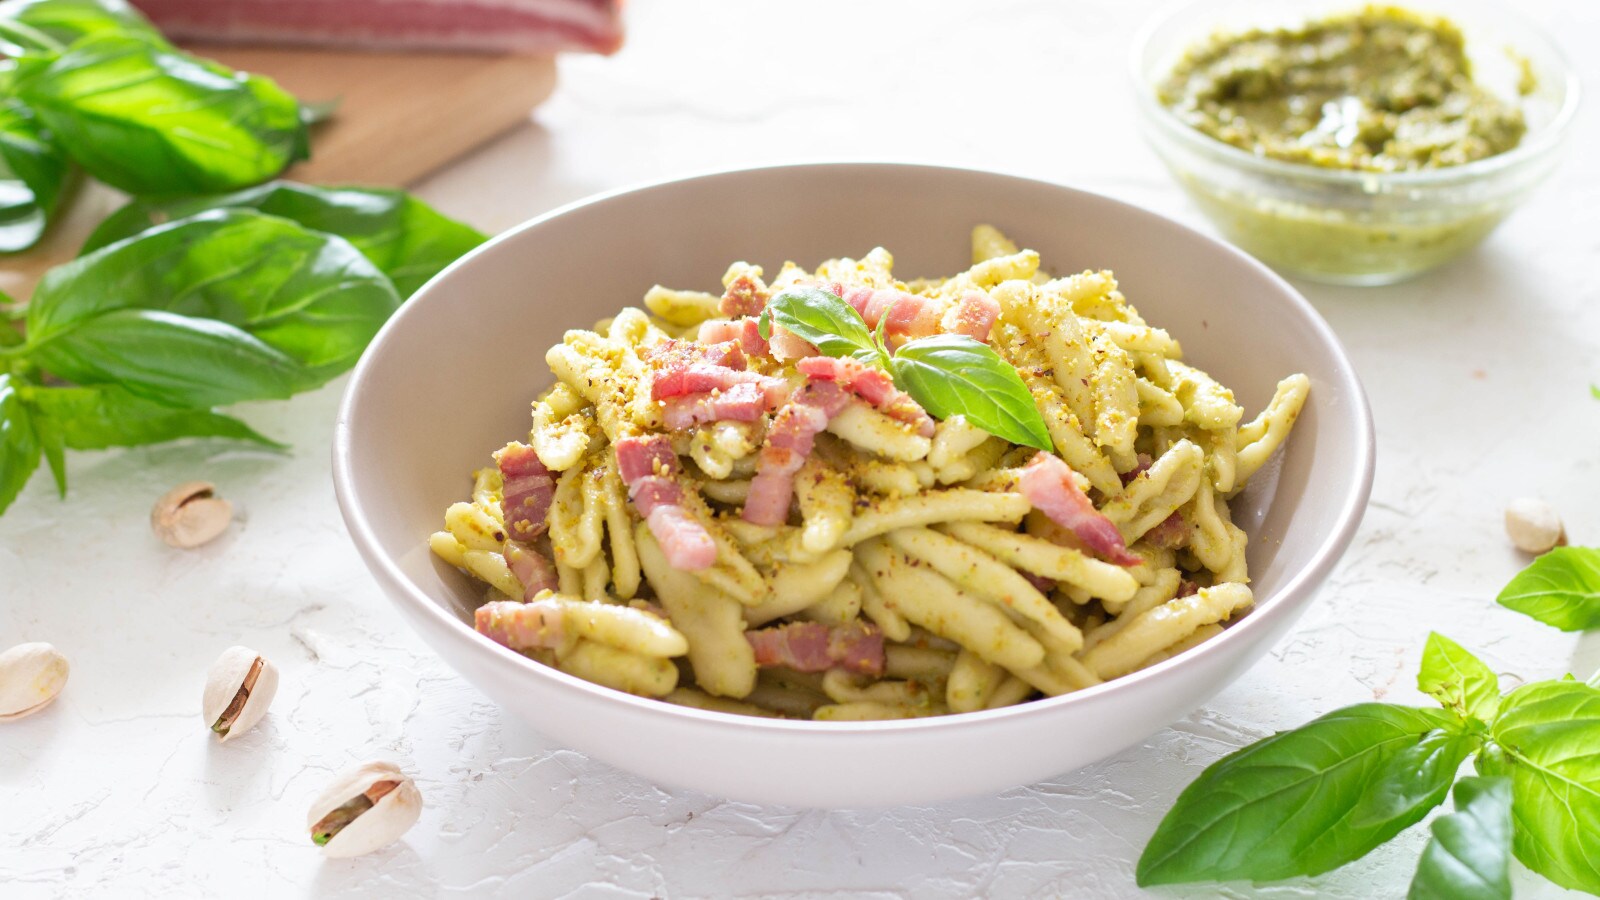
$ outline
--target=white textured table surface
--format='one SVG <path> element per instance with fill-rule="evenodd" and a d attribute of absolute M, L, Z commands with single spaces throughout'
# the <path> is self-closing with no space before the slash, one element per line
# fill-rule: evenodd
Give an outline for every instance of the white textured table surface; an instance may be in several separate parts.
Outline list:
<path fill-rule="evenodd" d="M 239 414 L 296 449 L 287 457 L 207 443 L 71 456 L 72 495 L 60 503 L 42 473 L 0 522 L 0 645 L 48 639 L 73 661 L 71 684 L 53 709 L 0 730 L 0 896 L 673 896 L 1130 896 L 1137 852 L 1181 787 L 1223 752 L 1341 705 L 1368 699 L 1415 700 L 1414 672 L 1425 633 L 1443 629 L 1513 679 L 1543 678 L 1600 666 L 1600 641 L 1567 636 L 1496 607 L 1490 598 L 1523 561 L 1504 543 L 1499 516 L 1508 497 L 1534 493 L 1559 503 L 1576 542 L 1600 542 L 1600 406 L 1587 393 L 1600 376 L 1600 126 L 1587 109 L 1566 169 L 1474 255 L 1415 283 L 1376 291 L 1302 287 L 1343 338 L 1370 390 L 1379 432 L 1378 484 L 1363 529 L 1319 602 L 1270 658 L 1200 711 L 1125 753 L 1087 769 L 991 797 L 924 808 L 838 813 L 765 808 L 660 788 L 552 744 L 499 711 L 445 667 L 394 617 L 347 542 L 332 498 L 327 451 L 341 382 L 291 402 L 248 405 Z M 600 189 L 715 168 L 774 161 L 864 158 L 943 162 L 1003 169 L 1109 193 L 1198 225 L 1203 222 L 1139 141 L 1122 79 L 1126 46 L 1151 5 L 1141 2 L 864 3 L 829 0 L 780 4 L 641 1 L 632 5 L 630 45 L 617 57 L 564 59 L 561 88 L 531 124 L 422 186 L 424 196 L 490 231 Z M 307 803 L 334 771 L 372 756 L 402 759 L 416 775 L 428 809 L 401 846 L 357 861 L 324 861 L 304 836 Z M 207 664 L 232 643 L 250 644 L 278 662 L 284 683 L 263 727 L 220 747 L 201 723 L 197 704 Z M 170 552 L 148 533 L 148 505 L 168 486 L 196 476 L 215 480 L 243 512 L 226 538 L 195 553 Z M 1323 877 L 1256 890 L 1232 885 L 1223 895 L 1401 897 L 1426 833 L 1417 827 L 1366 859 Z M 1600 80 L 1600 7 L 1591 0 L 1532 0 L 1518 4 L 1561 36 L 1592 86 Z M 1519 897 L 1554 893 L 1522 870 Z M 448 127 L 450 110 L 420 110 Z M 1159 894 L 1216 897 L 1213 888 Z"/>

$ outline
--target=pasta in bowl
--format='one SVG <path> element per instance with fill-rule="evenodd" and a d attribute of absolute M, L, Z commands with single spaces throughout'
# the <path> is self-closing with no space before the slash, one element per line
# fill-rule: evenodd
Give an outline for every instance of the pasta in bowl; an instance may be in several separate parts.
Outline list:
<path fill-rule="evenodd" d="M 1245 255 L 1170 221 L 1114 200 L 1037 181 L 959 169 L 881 164 L 777 166 L 680 180 L 595 198 L 549 214 L 494 239 L 418 292 L 378 335 L 350 380 L 334 435 L 334 483 L 350 536 L 376 581 L 429 647 L 502 708 L 550 738 L 658 782 L 751 801 L 831 807 L 921 802 L 996 791 L 1076 768 L 1127 748 L 1196 708 L 1258 661 L 1306 609 L 1352 537 L 1370 489 L 1374 449 L 1361 388 L 1328 326 L 1286 283 Z M 1127 398 L 1125 383 L 1069 396 L 1021 315 L 1070 284 L 1110 299 L 1111 275 L 1123 314 L 1074 310 L 1084 341 L 1113 345 L 1134 364 L 1137 411 L 1130 467 L 1124 422 L 1094 418 L 1095 390 Z M 1111 539 L 1136 558 L 1156 545 L 1159 507 L 1206 485 L 1242 535 L 1249 602 L 1220 559 L 1234 532 L 1204 564 L 1187 545 L 1150 563 L 1119 564 Z M 975 222 L 993 222 L 1043 261 L 1027 275 L 1033 256 L 982 233 L 989 273 L 980 289 L 998 308 L 981 343 L 949 312 L 969 291 L 911 277 L 969 271 Z M 546 358 L 558 345 L 585 359 L 636 360 L 641 369 L 620 379 L 628 427 L 607 431 L 605 408 Z M 1162 426 L 1175 412 L 1139 378 L 1198 414 L 1202 371 L 1237 408 L 1233 489 L 1216 486 L 1227 459 L 1193 421 Z M 802 397 L 812 446 L 763 478 L 755 522 L 744 517 L 780 416 Z M 730 259 L 760 267 L 761 312 L 722 313 Z M 475 627 L 485 601 L 540 611 L 501 624 L 533 631 L 497 644 Z M 1028 496 L 1023 477 L 1057 487 L 1055 512 L 1092 512 L 1114 526 L 1062 526 Z M 809 328 L 819 355 L 782 359 L 744 347 L 747 319 L 769 347 Z M 1069 413 L 1111 471 L 1055 451 Z M 1140 614 L 1176 600 L 1187 613 L 1107 642 Z M 551 594 L 528 593 L 530 563 L 505 541 L 535 550 L 548 565 Z M 917 497 L 945 497 L 946 508 L 916 520 L 886 517 Z M 950 603 L 998 632 L 988 643 L 946 620 Z M 866 303 L 880 289 L 933 298 L 916 310 Z M 513 526 L 543 518 L 544 535 L 505 532 L 508 473 Z M 1152 490 L 1124 510 L 1109 503 L 1139 479 Z M 720 548 L 730 546 L 771 592 L 751 604 L 749 571 Z M 905 631 L 876 604 L 889 578 Z M 690 371 L 656 398 L 656 374 L 677 364 Z M 707 386 L 725 368 L 760 391 Z M 736 338 L 742 361 L 697 356 Z M 635 448 L 647 466 L 623 472 L 620 442 Z M 638 586 L 626 597 L 630 568 L 625 545 L 637 553 Z M 862 269 L 821 271 L 820 262 L 848 257 Z M 924 423 L 888 389 L 909 395 L 933 423 Z M 965 327 L 982 324 L 982 304 L 968 300 Z M 674 613 L 674 588 L 703 614 Z M 1060 396 L 1057 406 L 1032 402 L 1038 387 Z M 1180 382 L 1146 371 L 1159 357 Z M 558 558 L 550 535 L 578 539 Z M 698 661 L 719 646 L 732 661 Z M 1131 576 L 1135 595 L 1114 609 Z M 531 516 L 547 489 L 550 510 Z"/>
<path fill-rule="evenodd" d="M 1270 402 L 1249 422 L 1229 389 L 1183 361 L 1180 343 L 1143 319 L 1106 270 L 1054 277 L 999 230 L 983 224 L 972 230 L 972 267 L 952 277 L 899 281 L 887 249 L 822 262 L 813 272 L 787 261 L 769 285 L 760 266 L 735 261 L 722 277 L 722 295 L 652 286 L 641 302 L 584 330 L 571 330 L 545 356 L 557 381 L 533 402 L 531 432 L 501 449 L 428 542 L 436 556 L 488 585 L 474 625 L 487 638 L 589 682 L 681 705 L 740 714 L 826 720 L 892 719 L 986 710 L 1088 688 L 1198 647 L 1251 607 L 1245 532 L 1232 522 L 1228 503 L 1286 440 L 1310 390 L 1304 373 L 1284 377 Z"/>

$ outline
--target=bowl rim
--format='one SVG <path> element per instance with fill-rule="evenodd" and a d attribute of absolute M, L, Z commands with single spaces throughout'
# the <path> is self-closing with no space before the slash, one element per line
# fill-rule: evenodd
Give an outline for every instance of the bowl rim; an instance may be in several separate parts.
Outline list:
<path fill-rule="evenodd" d="M 1460 165 L 1431 169 L 1392 172 L 1334 169 L 1260 156 L 1190 127 L 1156 98 L 1155 85 L 1145 76 L 1143 58 L 1156 34 L 1182 13 L 1218 4 L 1218 0 L 1174 0 L 1147 18 L 1136 33 L 1127 58 L 1129 79 L 1143 120 L 1197 151 L 1219 157 L 1223 162 L 1267 176 L 1359 189 L 1363 192 L 1376 185 L 1404 188 L 1423 188 L 1455 185 L 1487 178 L 1500 172 L 1550 156 L 1562 148 L 1577 114 L 1582 92 L 1581 79 L 1564 47 L 1538 22 L 1504 5 L 1479 4 L 1517 21 L 1551 48 L 1564 90 L 1562 105 L 1548 124 L 1527 136 L 1509 151 Z M 1362 8 L 1362 0 L 1349 0 L 1350 12 Z M 1214 30 L 1220 33 L 1226 24 L 1219 24 Z"/>
<path fill-rule="evenodd" d="M 1373 417 L 1366 393 L 1337 335 L 1309 301 L 1281 276 L 1244 252 L 1173 219 L 1102 194 L 1021 175 L 963 166 L 875 161 L 775 162 L 664 178 L 603 191 L 560 206 L 502 232 L 456 260 L 422 286 L 380 329 L 354 368 L 339 404 L 331 450 L 335 496 L 352 542 L 393 603 L 406 607 L 470 653 L 480 653 L 511 678 L 520 671 L 587 694 L 593 701 L 656 719 L 744 729 L 790 738 L 806 735 L 900 735 L 969 727 L 978 723 L 1048 716 L 1064 708 L 1092 702 L 1106 694 L 1179 679 L 1204 656 L 1225 653 L 1252 633 L 1271 627 L 1272 620 L 1291 615 L 1329 575 L 1360 526 L 1374 482 L 1376 450 Z M 413 307 L 433 303 L 448 303 L 450 294 L 439 289 L 453 274 L 498 247 L 569 213 L 627 196 L 723 178 L 773 172 L 803 172 L 822 177 L 852 169 L 919 170 L 930 177 L 958 175 L 1009 180 L 1116 205 L 1132 217 L 1182 231 L 1241 262 L 1268 281 L 1308 323 L 1336 361 L 1340 393 L 1350 399 L 1355 448 L 1354 471 L 1337 514 L 1337 525 L 1324 536 L 1307 565 L 1289 576 L 1271 599 L 1198 647 L 1131 674 L 1061 696 L 1044 698 L 997 709 L 910 719 L 837 722 L 769 718 L 695 708 L 630 694 L 581 679 L 487 640 L 420 588 L 382 551 L 373 526 L 353 490 L 354 473 L 350 463 L 351 424 L 375 360 Z"/>

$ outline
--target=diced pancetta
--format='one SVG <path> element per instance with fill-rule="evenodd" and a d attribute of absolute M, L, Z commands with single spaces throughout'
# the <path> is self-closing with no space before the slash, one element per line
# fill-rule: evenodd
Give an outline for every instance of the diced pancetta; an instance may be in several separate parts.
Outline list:
<path fill-rule="evenodd" d="M 834 382 L 872 405 L 891 417 L 913 427 L 922 437 L 933 437 L 935 422 L 910 395 L 898 389 L 888 374 L 882 370 L 848 357 L 834 358 L 818 356 L 800 360 L 796 364 L 797 370 L 811 379 Z"/>
<path fill-rule="evenodd" d="M 562 608 L 556 603 L 548 601 L 536 601 L 525 603 L 514 601 L 494 601 L 481 606 L 475 611 L 474 622 L 476 630 L 491 640 L 515 650 L 555 649 L 564 645 L 566 638 Z"/>
<path fill-rule="evenodd" d="M 684 491 L 677 478 L 681 467 L 666 435 L 621 438 L 613 444 L 619 474 L 627 488 L 630 500 L 642 516 L 669 563 L 675 568 L 686 571 L 708 568 L 716 562 L 716 547 L 705 527 L 683 507 Z"/>
<path fill-rule="evenodd" d="M 531 446 L 513 442 L 495 455 L 502 478 L 502 511 L 509 539 L 529 542 L 544 533 L 547 527 L 547 515 L 553 498 L 554 482 L 548 470 L 540 460 Z"/>
<path fill-rule="evenodd" d="M 1169 549 L 1177 549 L 1189 544 L 1192 531 L 1179 512 L 1175 512 L 1144 534 L 1144 539 L 1157 546 Z"/>
<path fill-rule="evenodd" d="M 507 540 L 503 556 L 512 574 L 524 585 L 523 600 L 531 601 L 543 590 L 557 590 L 559 583 L 557 573 L 551 561 L 537 550 L 519 541 Z"/>
<path fill-rule="evenodd" d="M 1000 310 L 999 304 L 985 292 L 978 290 L 965 291 L 944 313 L 940 322 L 943 332 L 967 335 L 981 342 L 987 342 L 992 328 L 999 316 Z"/>
<path fill-rule="evenodd" d="M 686 395 L 669 398 L 664 405 L 664 424 L 670 430 L 683 430 L 714 421 L 756 421 L 768 408 L 767 397 L 761 386 L 753 383 L 739 383 L 725 391 Z"/>
<path fill-rule="evenodd" d="M 792 496 L 794 476 L 811 452 L 815 438 L 850 400 L 848 395 L 833 381 L 808 382 L 779 412 L 769 430 L 767 440 L 758 458 L 756 474 L 752 480 L 741 518 L 754 524 L 773 526 L 782 524 L 787 517 Z"/>
<path fill-rule="evenodd" d="M 745 632 L 745 637 L 752 647 L 757 665 L 765 667 L 779 666 L 802 672 L 821 672 L 837 668 L 864 675 L 881 676 L 885 668 L 884 636 L 874 625 L 858 622 L 843 626 L 830 627 L 820 623 L 802 622 Z"/>
<path fill-rule="evenodd" d="M 768 300 L 768 292 L 747 275 L 740 275 L 729 283 L 719 303 L 719 312 L 726 316 L 756 316 L 764 310 Z"/>
<path fill-rule="evenodd" d="M 702 323 L 697 336 L 701 342 L 710 342 L 737 341 L 743 352 L 748 356 L 767 356 L 771 353 L 768 341 L 760 336 L 758 321 L 754 317 L 731 320 L 708 320 Z"/>
<path fill-rule="evenodd" d="M 652 378 L 651 399 L 658 400 L 729 389 L 739 384 L 757 385 L 772 404 L 779 403 L 788 394 L 789 384 L 780 378 L 704 363 L 694 363 L 661 370 Z"/>
<path fill-rule="evenodd" d="M 1041 450 L 1021 472 L 1020 485 L 1022 492 L 1033 506 L 1059 525 L 1071 531 L 1085 547 L 1109 561 L 1124 566 L 1137 565 L 1141 560 L 1128 551 L 1117 527 L 1094 507 L 1084 490 L 1079 486 L 1074 473 L 1061 459 Z"/>
<path fill-rule="evenodd" d="M 732 338 L 725 338 L 717 341 L 669 339 L 645 348 L 642 355 L 658 369 L 673 369 L 698 364 L 704 364 L 738 370 L 747 369 L 747 363 L 739 342 Z"/>
<path fill-rule="evenodd" d="M 884 328 L 886 334 L 900 338 L 913 338 L 929 336 L 940 332 L 944 307 L 938 299 L 913 294 L 896 288 L 878 288 L 856 287 L 846 289 L 842 296 L 862 317 L 869 328 L 876 329 L 880 319 L 887 316 L 888 320 Z"/>

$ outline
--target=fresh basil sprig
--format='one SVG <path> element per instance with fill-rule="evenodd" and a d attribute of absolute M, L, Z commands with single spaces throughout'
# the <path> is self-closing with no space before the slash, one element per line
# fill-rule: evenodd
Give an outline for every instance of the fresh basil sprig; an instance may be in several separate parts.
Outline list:
<path fill-rule="evenodd" d="M 402 297 L 407 297 L 451 262 L 487 239 L 480 231 L 445 216 L 403 190 L 376 188 L 324 188 L 284 181 L 275 181 L 233 193 L 172 199 L 156 198 L 134 200 L 107 218 L 90 236 L 81 251 L 85 254 L 171 221 L 216 209 L 250 209 L 296 222 L 306 228 L 344 238 L 388 276 Z"/>
<path fill-rule="evenodd" d="M 1600 548 L 1578 547 L 1558 547 L 1540 556 L 1510 581 L 1497 597 L 1497 603 L 1565 631 L 1585 630 L 1600 627 Z"/>
<path fill-rule="evenodd" d="M 80 38 L 56 55 L 28 54 L 19 59 L 13 88 L 75 162 L 101 181 L 134 194 L 202 193 L 234 190 L 270 179 L 304 154 L 307 141 L 298 101 L 269 79 L 232 70 L 174 49 L 161 38 L 139 33 L 99 31 Z"/>
<path fill-rule="evenodd" d="M 1355 860 L 1421 819 L 1445 798 L 1462 762 L 1471 756 L 1481 779 L 1464 779 L 1456 791 L 1457 812 L 1438 821 L 1412 886 L 1412 897 L 1508 898 L 1506 844 L 1525 865 L 1564 887 L 1600 893 L 1600 721 L 1600 688 L 1568 679 L 1530 683 L 1501 697 L 1493 671 L 1458 645 L 1434 633 L 1425 648 L 1417 687 L 1446 706 L 1442 711 L 1371 702 L 1343 709 L 1245 748 L 1213 764 L 1183 792 L 1148 843 L 1136 869 L 1140 885 L 1245 879 L 1267 881 L 1320 873 Z"/>
<path fill-rule="evenodd" d="M 1011 442 L 1047 450 L 1053 447 L 1044 421 L 1019 374 L 989 346 L 966 335 L 941 334 L 909 341 L 891 354 L 883 337 L 887 313 L 879 319 L 877 334 L 870 331 L 860 313 L 837 295 L 815 287 L 783 290 L 770 299 L 757 324 L 762 338 L 769 338 L 774 323 L 811 344 L 828 357 L 852 357 L 887 369 L 898 387 L 919 403 L 930 415 L 940 419 L 962 414 L 969 422 Z"/>
<path fill-rule="evenodd" d="M 1421 857 L 1407 896 L 1409 900 L 1508 900 L 1512 897 L 1510 878 L 1511 813 L 1512 791 L 1510 780 L 1504 778 L 1468 777 L 1457 782 L 1453 791 L 1456 812 L 1436 819 L 1430 826 L 1432 836 Z"/>
<path fill-rule="evenodd" d="M 0 97 L 0 254 L 25 250 L 39 241 L 66 191 L 71 170 L 65 155 L 40 128 L 31 111 L 15 99 Z"/>

